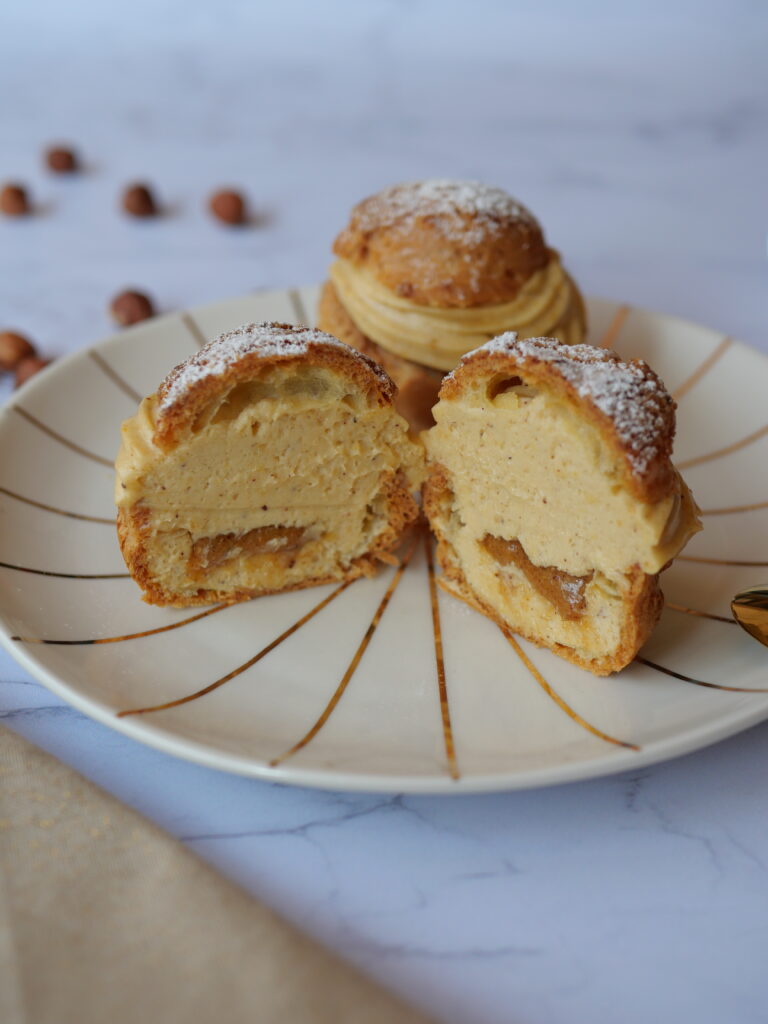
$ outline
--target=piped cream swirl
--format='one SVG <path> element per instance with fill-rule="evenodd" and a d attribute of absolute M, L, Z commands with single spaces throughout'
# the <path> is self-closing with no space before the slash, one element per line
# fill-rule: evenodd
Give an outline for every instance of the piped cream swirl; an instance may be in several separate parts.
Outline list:
<path fill-rule="evenodd" d="M 542 336 L 553 337 L 569 345 L 582 342 L 585 332 L 585 321 L 582 301 L 575 284 L 563 268 L 557 251 L 549 250 L 550 258 L 546 266 L 532 275 L 512 302 L 466 308 L 447 308 L 422 306 L 398 295 L 378 281 L 370 271 L 344 259 L 337 260 L 330 268 L 330 276 L 341 302 L 360 331 L 382 347 L 406 359 L 441 370 L 452 370 L 461 357 L 504 331 L 516 330 L 521 338 Z"/>

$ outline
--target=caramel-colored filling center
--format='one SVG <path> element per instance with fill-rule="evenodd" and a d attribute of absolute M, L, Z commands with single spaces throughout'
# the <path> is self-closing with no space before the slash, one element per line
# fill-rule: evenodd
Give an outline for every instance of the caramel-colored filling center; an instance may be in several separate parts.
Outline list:
<path fill-rule="evenodd" d="M 295 551 L 300 547 L 305 530 L 299 527 L 269 526 L 252 529 L 242 534 L 230 533 L 200 538 L 193 543 L 187 570 L 192 578 L 199 578 L 230 560 L 241 557 L 246 558 L 260 554 L 283 554 Z"/>
<path fill-rule="evenodd" d="M 528 581 L 540 595 L 550 602 L 563 619 L 577 620 L 586 610 L 586 587 L 593 577 L 593 572 L 583 576 L 572 575 L 553 567 L 536 566 L 528 557 L 518 540 L 508 540 L 486 533 L 481 544 L 500 566 L 514 565 L 522 571 Z"/>

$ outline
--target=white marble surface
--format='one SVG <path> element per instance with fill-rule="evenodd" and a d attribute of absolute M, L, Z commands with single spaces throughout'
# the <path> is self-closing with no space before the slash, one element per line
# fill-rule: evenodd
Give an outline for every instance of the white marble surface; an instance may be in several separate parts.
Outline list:
<path fill-rule="evenodd" d="M 39 213 L 27 222 L 0 221 L 0 324 L 27 331 L 53 356 L 94 341 L 110 331 L 104 305 L 124 285 L 146 287 L 167 310 L 253 290 L 319 280 L 328 260 L 328 246 L 353 200 L 392 181 L 429 175 L 478 177 L 505 186 L 534 209 L 587 291 L 699 320 L 767 350 L 766 319 L 767 9 L 759 2 L 552 3 L 538 6 L 500 2 L 245 3 L 135 2 L 130 6 L 35 0 L 6 6 L 0 16 L 1 180 L 19 178 L 31 184 Z M 0 660 L 0 719 L 152 818 L 246 887 L 443 1021 L 455 1024 L 553 1024 L 697 1020 L 698 1024 L 768 1021 L 765 779 L 768 774 L 768 723 L 692 756 L 633 774 L 536 792 L 440 799 L 354 796 L 277 787 L 206 771 L 140 747 L 60 704 L 2 653 Z M 201 204 L 211 187 L 228 182 L 245 187 L 264 223 L 234 232 L 210 222 Z M 115 211 L 120 185 L 148 177 L 169 209 L 158 222 L 129 223 Z M 72 180 L 53 178 L 40 169 L 39 148 L 56 137 L 75 141 L 87 158 L 87 174 Z"/>

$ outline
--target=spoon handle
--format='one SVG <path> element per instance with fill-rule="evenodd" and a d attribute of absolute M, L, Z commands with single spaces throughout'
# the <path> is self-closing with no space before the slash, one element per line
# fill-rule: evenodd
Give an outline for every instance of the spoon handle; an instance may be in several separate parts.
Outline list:
<path fill-rule="evenodd" d="M 737 594 L 731 602 L 731 609 L 735 619 L 748 633 L 761 643 L 768 646 L 768 584 L 751 587 Z"/>

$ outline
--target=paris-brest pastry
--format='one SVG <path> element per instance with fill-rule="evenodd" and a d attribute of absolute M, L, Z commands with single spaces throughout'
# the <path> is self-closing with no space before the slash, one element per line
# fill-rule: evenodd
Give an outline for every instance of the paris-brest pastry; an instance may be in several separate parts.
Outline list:
<path fill-rule="evenodd" d="M 675 426 L 675 404 L 654 372 L 642 361 L 624 362 L 616 353 L 585 345 L 568 346 L 550 338 L 520 339 L 508 332 L 468 355 L 444 381 L 434 413 L 437 425 L 425 435 L 428 455 L 425 509 L 437 538 L 443 585 L 504 627 L 601 676 L 627 666 L 654 628 L 663 603 L 658 576 L 700 526 L 693 497 L 670 460 Z"/>
<path fill-rule="evenodd" d="M 237 601 L 264 594 L 373 574 L 382 560 L 389 562 L 404 530 L 419 514 L 413 496 L 423 476 L 423 449 L 409 437 L 407 425 L 394 408 L 392 380 L 367 358 L 323 332 L 280 324 L 249 324 L 214 340 L 173 370 L 124 425 L 115 481 L 119 540 L 128 568 L 150 603 L 177 606 Z"/>
<path fill-rule="evenodd" d="M 506 330 L 516 330 L 520 337 L 548 335 L 567 343 L 581 343 L 585 334 L 585 312 L 579 290 L 563 267 L 558 253 L 547 245 L 541 227 L 529 211 L 502 190 L 474 182 L 429 180 L 391 187 L 356 204 L 347 227 L 337 237 L 332 248 L 336 256 L 320 298 L 317 325 L 369 355 L 383 367 L 399 386 L 398 407 L 417 429 L 428 425 L 443 375 L 454 368 L 461 356 Z"/>

